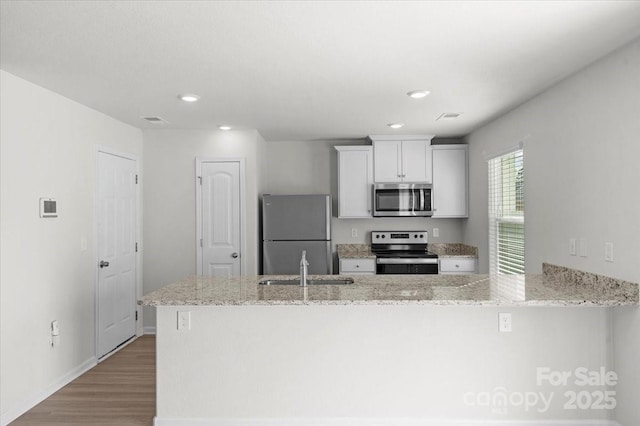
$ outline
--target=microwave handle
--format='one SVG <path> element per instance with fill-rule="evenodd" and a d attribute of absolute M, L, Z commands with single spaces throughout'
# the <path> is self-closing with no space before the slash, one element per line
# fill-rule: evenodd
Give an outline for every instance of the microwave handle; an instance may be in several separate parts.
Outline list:
<path fill-rule="evenodd" d="M 425 193 L 424 195 L 425 191 L 423 188 L 421 191 L 420 189 L 420 209 L 421 211 L 425 211 L 426 210 Z"/>

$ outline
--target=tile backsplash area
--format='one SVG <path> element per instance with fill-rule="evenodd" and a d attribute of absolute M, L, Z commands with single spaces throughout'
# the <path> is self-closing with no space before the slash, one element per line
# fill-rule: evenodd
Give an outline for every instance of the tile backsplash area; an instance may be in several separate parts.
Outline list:
<path fill-rule="evenodd" d="M 433 253 L 444 256 L 467 256 L 478 257 L 478 251 L 477 247 L 459 243 L 429 243 L 428 246 L 428 250 Z"/>

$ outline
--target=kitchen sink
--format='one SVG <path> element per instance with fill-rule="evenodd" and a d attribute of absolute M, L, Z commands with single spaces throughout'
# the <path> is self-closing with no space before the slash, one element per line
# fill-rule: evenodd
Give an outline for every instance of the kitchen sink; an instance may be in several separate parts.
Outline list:
<path fill-rule="evenodd" d="M 307 282 L 308 285 L 344 285 L 353 284 L 354 280 L 351 278 L 345 278 L 341 279 L 308 279 Z M 300 279 L 285 279 L 281 280 L 275 279 L 268 279 L 266 280 L 262 280 L 257 284 L 264 285 L 300 285 Z"/>

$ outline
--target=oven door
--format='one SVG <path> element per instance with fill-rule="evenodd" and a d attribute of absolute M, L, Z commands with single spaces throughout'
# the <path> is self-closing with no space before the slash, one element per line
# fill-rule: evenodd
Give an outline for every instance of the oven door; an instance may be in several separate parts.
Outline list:
<path fill-rule="evenodd" d="M 377 258 L 376 273 L 379 274 L 438 274 L 438 258 Z"/>
<path fill-rule="evenodd" d="M 415 216 L 432 216 L 432 186 L 429 184 L 375 184 L 373 191 L 373 208 L 374 216 L 381 217 L 389 216 L 393 217 L 404 216 L 414 217 Z"/>

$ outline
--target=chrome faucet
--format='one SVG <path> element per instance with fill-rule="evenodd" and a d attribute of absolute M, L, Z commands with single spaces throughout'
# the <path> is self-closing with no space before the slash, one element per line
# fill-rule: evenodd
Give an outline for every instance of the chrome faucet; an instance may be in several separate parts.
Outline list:
<path fill-rule="evenodd" d="M 306 258 L 306 250 L 302 250 L 302 256 L 300 262 L 300 286 L 305 287 L 307 286 L 307 284 L 308 268 L 309 264 Z"/>

